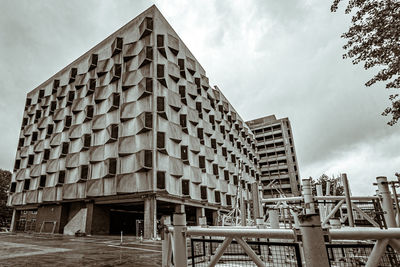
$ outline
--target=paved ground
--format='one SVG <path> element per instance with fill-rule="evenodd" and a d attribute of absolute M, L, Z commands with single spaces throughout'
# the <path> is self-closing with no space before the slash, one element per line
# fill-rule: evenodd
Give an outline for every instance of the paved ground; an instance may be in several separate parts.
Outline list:
<path fill-rule="evenodd" d="M 53 236 L 49 235 L 0 233 L 0 266 L 58 266 L 127 266 L 137 266 L 144 267 L 161 265 L 161 241 L 140 241 L 133 237 L 125 237 L 122 245 L 120 245 L 120 237 L 114 236 L 69 237 L 65 236 Z"/>

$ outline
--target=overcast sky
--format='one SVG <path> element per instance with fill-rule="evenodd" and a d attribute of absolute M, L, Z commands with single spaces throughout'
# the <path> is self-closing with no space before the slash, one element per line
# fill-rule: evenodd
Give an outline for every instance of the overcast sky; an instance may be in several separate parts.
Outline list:
<path fill-rule="evenodd" d="M 0 168 L 11 170 L 14 162 L 26 94 L 149 7 L 155 3 L 206 71 L 212 85 L 217 85 L 244 119 L 249 120 L 272 114 L 278 117 L 289 117 L 292 124 L 301 178 L 318 177 L 323 173 L 330 175 L 344 172 L 348 174 L 353 195 L 363 195 L 372 193 L 376 190 L 372 185 L 376 176 L 384 175 L 394 179 L 394 173 L 400 170 L 400 124 L 392 127 L 386 125 L 388 119 L 379 115 L 389 103 L 387 99 L 389 93 L 382 84 L 367 89 L 364 84 L 372 74 L 342 58 L 344 40 L 340 38 L 341 33 L 347 30 L 350 18 L 343 14 L 343 6 L 339 13 L 330 13 L 330 1 L 311 0 L 305 1 L 293 0 L 227 1 L 122 1 L 70 1 L 52 0 L 40 1 L 18 0 L 0 0 L 1 7 L 0 26 L 0 86 L 1 90 L 0 113 L 1 134 L 0 151 Z"/>

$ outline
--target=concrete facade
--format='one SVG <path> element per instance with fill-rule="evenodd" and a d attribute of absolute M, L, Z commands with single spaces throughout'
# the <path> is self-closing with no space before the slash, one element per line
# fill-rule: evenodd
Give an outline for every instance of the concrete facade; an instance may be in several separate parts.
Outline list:
<path fill-rule="evenodd" d="M 238 186 L 246 190 L 260 178 L 254 135 L 218 88 L 211 87 L 204 70 L 155 6 L 152 6 L 127 24 L 32 91 L 28 93 L 24 112 L 12 181 L 9 192 L 8 205 L 14 207 L 17 213 L 29 209 L 38 211 L 36 230 L 45 228 L 42 223 L 55 222 L 55 232 L 63 233 L 63 229 L 81 209 L 85 209 L 85 224 L 74 221 L 74 225 L 84 225 L 86 234 L 129 232 L 133 234 L 143 231 L 144 237 L 154 237 L 157 233 L 157 221 L 163 215 L 173 214 L 175 204 L 184 204 L 195 223 L 199 207 L 211 222 L 216 210 L 229 211 L 234 203 Z"/>
<path fill-rule="evenodd" d="M 301 194 L 299 173 L 292 129 L 288 118 L 277 119 L 274 114 L 246 122 L 255 135 L 258 154 L 260 159 L 259 164 L 261 175 L 261 179 L 263 186 L 263 194 L 265 198 L 279 196 L 281 191 L 287 196 L 298 196 Z"/>

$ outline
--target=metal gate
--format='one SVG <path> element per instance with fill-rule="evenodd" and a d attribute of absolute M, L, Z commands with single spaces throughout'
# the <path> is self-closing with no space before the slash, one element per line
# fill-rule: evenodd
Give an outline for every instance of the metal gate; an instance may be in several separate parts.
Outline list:
<path fill-rule="evenodd" d="M 248 241 L 246 242 L 260 258 L 260 259 L 271 266 L 286 266 L 293 267 L 302 266 L 299 244 L 297 243 L 283 243 L 263 241 Z M 191 238 L 190 243 L 189 262 L 190 266 L 197 267 L 207 266 L 212 255 L 214 255 L 217 248 L 224 241 L 221 239 L 195 238 Z M 253 260 L 249 257 L 241 246 L 236 241 L 232 241 L 218 262 L 218 264 L 223 264 L 223 266 L 256 266 Z"/>
<path fill-rule="evenodd" d="M 365 266 L 375 244 L 359 243 L 354 244 L 326 244 L 330 266 L 352 267 L 355 266 Z M 388 245 L 385 252 L 382 256 L 380 261 L 379 266 L 384 267 L 395 267 L 400 266 L 400 255 L 396 253 L 392 247 Z"/>

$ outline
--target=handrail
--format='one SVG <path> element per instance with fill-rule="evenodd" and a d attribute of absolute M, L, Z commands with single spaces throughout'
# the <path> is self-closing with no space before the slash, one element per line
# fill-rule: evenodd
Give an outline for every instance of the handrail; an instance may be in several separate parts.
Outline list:
<path fill-rule="evenodd" d="M 274 198 L 270 198 L 262 199 L 261 202 L 264 203 L 275 203 L 279 201 L 292 201 L 296 202 L 303 201 L 303 197 L 301 196 L 297 196 L 299 197 L 294 197 Z M 345 199 L 345 196 L 313 196 L 314 200 L 340 200 Z M 379 196 L 351 196 L 351 200 L 366 200 L 379 199 Z"/>
<path fill-rule="evenodd" d="M 218 236 L 233 237 L 237 236 L 244 237 L 253 237 L 266 238 L 289 239 L 295 239 L 295 234 L 294 230 L 290 229 L 232 229 L 228 229 L 206 228 L 194 226 L 192 227 L 187 227 L 186 235 L 193 236 Z"/>

